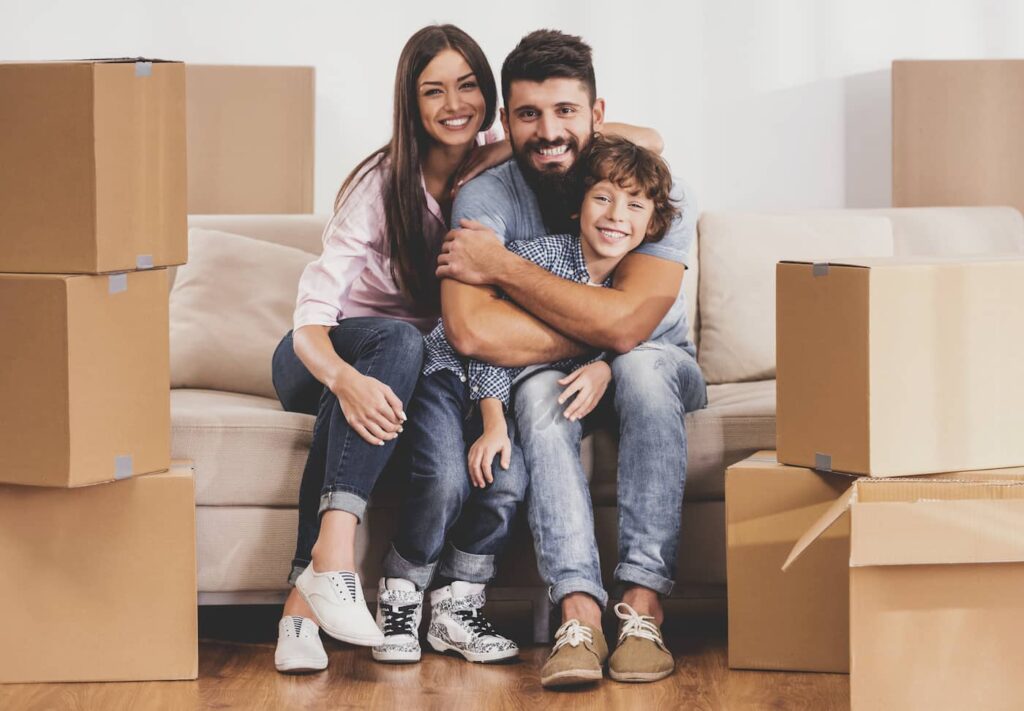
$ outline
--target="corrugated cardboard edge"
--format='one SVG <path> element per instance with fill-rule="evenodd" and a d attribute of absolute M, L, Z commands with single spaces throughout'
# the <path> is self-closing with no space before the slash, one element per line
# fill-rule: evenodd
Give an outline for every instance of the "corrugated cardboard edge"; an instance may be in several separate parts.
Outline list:
<path fill-rule="evenodd" d="M 782 567 L 785 572 L 798 557 L 845 513 L 856 500 L 857 494 L 857 487 L 855 482 L 843 495 L 836 499 L 826 512 L 804 533 L 794 546 Z"/>

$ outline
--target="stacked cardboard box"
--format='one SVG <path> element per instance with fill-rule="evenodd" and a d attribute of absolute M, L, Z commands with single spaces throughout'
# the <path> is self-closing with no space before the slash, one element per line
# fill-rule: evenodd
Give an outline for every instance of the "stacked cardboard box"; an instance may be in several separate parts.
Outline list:
<path fill-rule="evenodd" d="M 77 62 L 0 63 L 0 333 L 0 484 L 0 605 L 14 611 L 10 640 L 0 653 L 0 682 L 196 678 L 197 654 L 193 478 L 189 463 L 170 463 L 167 267 L 186 260 L 184 64 L 149 60 L 90 60 Z"/>
<path fill-rule="evenodd" d="M 1024 508 L 1024 411 L 1018 405 L 1024 390 L 1024 258 L 981 257 L 969 259 L 878 259 L 823 263 L 780 263 L 777 270 L 777 453 L 762 453 L 729 469 L 726 480 L 731 667 L 851 672 L 852 708 L 1010 708 L 1024 696 L 1024 681 L 1015 670 L 1024 659 L 1017 642 L 1024 633 L 1024 604 L 1014 592 L 1024 581 Z"/>

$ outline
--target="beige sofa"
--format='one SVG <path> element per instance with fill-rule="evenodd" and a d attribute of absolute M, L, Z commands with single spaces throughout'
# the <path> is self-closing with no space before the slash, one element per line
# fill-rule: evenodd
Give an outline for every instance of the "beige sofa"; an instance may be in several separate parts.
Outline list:
<path fill-rule="evenodd" d="M 1024 219 L 1012 208 L 923 208 L 861 211 L 846 210 L 773 213 L 708 212 L 701 217 L 692 268 L 684 280 L 700 362 L 709 382 L 709 407 L 688 416 L 689 460 L 675 597 L 721 597 L 725 587 L 724 469 L 757 450 L 775 448 L 774 340 L 774 264 L 781 258 L 822 259 L 881 254 L 958 254 L 992 252 L 1024 252 Z M 297 495 L 314 417 L 283 412 L 269 388 L 272 343 L 290 327 L 290 311 L 280 305 L 263 322 L 251 348 L 241 348 L 230 367 L 202 374 L 194 361 L 211 358 L 203 350 L 207 339 L 174 323 L 206 316 L 202 311 L 236 314 L 251 307 L 250 298 L 203 296 L 202 281 L 233 280 L 231 270 L 248 269 L 245 262 L 203 270 L 210 249 L 193 249 L 189 265 L 180 269 L 172 293 L 172 455 L 196 463 L 199 604 L 272 603 L 282 601 L 295 542 Z M 198 230 L 216 230 L 304 250 L 309 260 L 318 250 L 326 216 L 191 216 L 192 235 L 216 244 L 218 235 Z M 592 476 L 597 532 L 606 580 L 616 563 L 615 437 L 600 432 L 584 441 L 584 457 Z M 547 637 L 549 606 L 536 571 L 530 537 L 522 524 L 504 558 L 491 598 L 533 601 L 537 640 Z M 383 553 L 393 529 L 399 493 L 386 481 L 374 496 L 359 537 L 359 560 L 365 584 L 375 586 Z M 261 272 L 260 281 L 293 296 L 302 254 L 288 251 L 291 267 Z M 246 367 L 255 375 L 240 386 L 235 374 Z"/>

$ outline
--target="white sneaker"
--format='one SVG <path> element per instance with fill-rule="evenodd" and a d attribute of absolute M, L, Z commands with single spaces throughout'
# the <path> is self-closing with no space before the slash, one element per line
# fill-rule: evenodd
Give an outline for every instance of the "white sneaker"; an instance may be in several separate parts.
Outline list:
<path fill-rule="evenodd" d="M 337 640 L 360 646 L 377 646 L 383 644 L 384 637 L 367 607 L 358 574 L 348 571 L 332 571 L 317 573 L 310 564 L 297 579 L 295 585 L 313 612 L 317 622 L 326 633 Z"/>
<path fill-rule="evenodd" d="M 399 578 L 381 578 L 378 590 L 377 624 L 384 633 L 384 643 L 373 648 L 372 653 L 374 659 L 381 662 L 398 663 L 418 662 L 422 656 L 419 640 L 419 627 L 422 615 L 423 592 L 418 591 L 411 581 Z"/>
<path fill-rule="evenodd" d="M 299 616 L 284 616 L 279 623 L 279 633 L 275 655 L 275 667 L 279 672 L 292 673 L 320 671 L 327 668 L 328 658 L 319 635 L 319 628 L 313 620 Z"/>
<path fill-rule="evenodd" d="M 427 639 L 433 649 L 438 652 L 455 651 L 470 662 L 492 662 L 517 657 L 520 650 L 514 642 L 498 634 L 481 612 L 485 602 L 484 585 L 458 581 L 454 581 L 448 586 L 431 592 L 431 618 Z"/>

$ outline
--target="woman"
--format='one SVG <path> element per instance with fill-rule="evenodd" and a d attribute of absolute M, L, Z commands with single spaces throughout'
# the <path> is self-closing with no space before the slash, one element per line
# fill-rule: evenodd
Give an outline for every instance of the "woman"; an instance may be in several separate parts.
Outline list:
<path fill-rule="evenodd" d="M 323 607 L 320 620 L 328 634 L 351 643 L 374 646 L 384 638 L 364 603 L 361 581 L 355 571 L 355 532 L 372 488 L 392 454 L 405 417 L 403 406 L 411 395 L 423 362 L 422 332 L 435 325 L 439 311 L 439 289 L 433 271 L 446 228 L 454 175 L 470 160 L 478 171 L 511 155 L 494 132 L 479 134 L 494 125 L 497 97 L 493 75 L 481 48 L 465 33 L 451 25 L 425 27 L 410 38 L 401 53 L 395 83 L 394 130 L 391 141 L 360 163 L 344 182 L 325 233 L 322 256 L 306 268 L 300 281 L 293 330 L 281 341 L 273 360 L 274 384 L 285 410 L 317 413 L 312 446 L 303 475 L 299 499 L 299 533 L 290 584 L 309 566 L 317 573 L 306 594 Z M 275 662 L 279 672 L 326 669 L 327 661 L 312 610 L 296 588 L 285 602 Z M 490 151 L 476 150 L 482 142 L 494 146 Z"/>
<path fill-rule="evenodd" d="M 483 52 L 467 34 L 450 24 L 423 28 L 409 39 L 401 54 L 396 75 L 392 139 L 360 163 L 344 181 L 335 204 L 335 214 L 325 231 L 322 256 L 307 267 L 300 280 L 293 328 L 280 343 L 273 357 L 273 382 L 284 409 L 318 415 L 300 489 L 298 542 L 289 582 L 295 586 L 285 603 L 275 658 L 277 670 L 287 672 L 322 670 L 328 666 L 318 627 L 337 639 L 362 646 L 380 646 L 385 638 L 367 609 L 355 565 L 355 532 L 372 488 L 392 455 L 423 360 L 423 334 L 436 324 L 439 314 L 439 287 L 433 272 L 447 226 L 454 186 L 513 155 L 507 142 L 499 140 L 495 118 L 497 98 L 493 75 Z M 623 133 L 641 143 L 661 142 L 655 131 L 605 124 L 605 132 Z"/>

